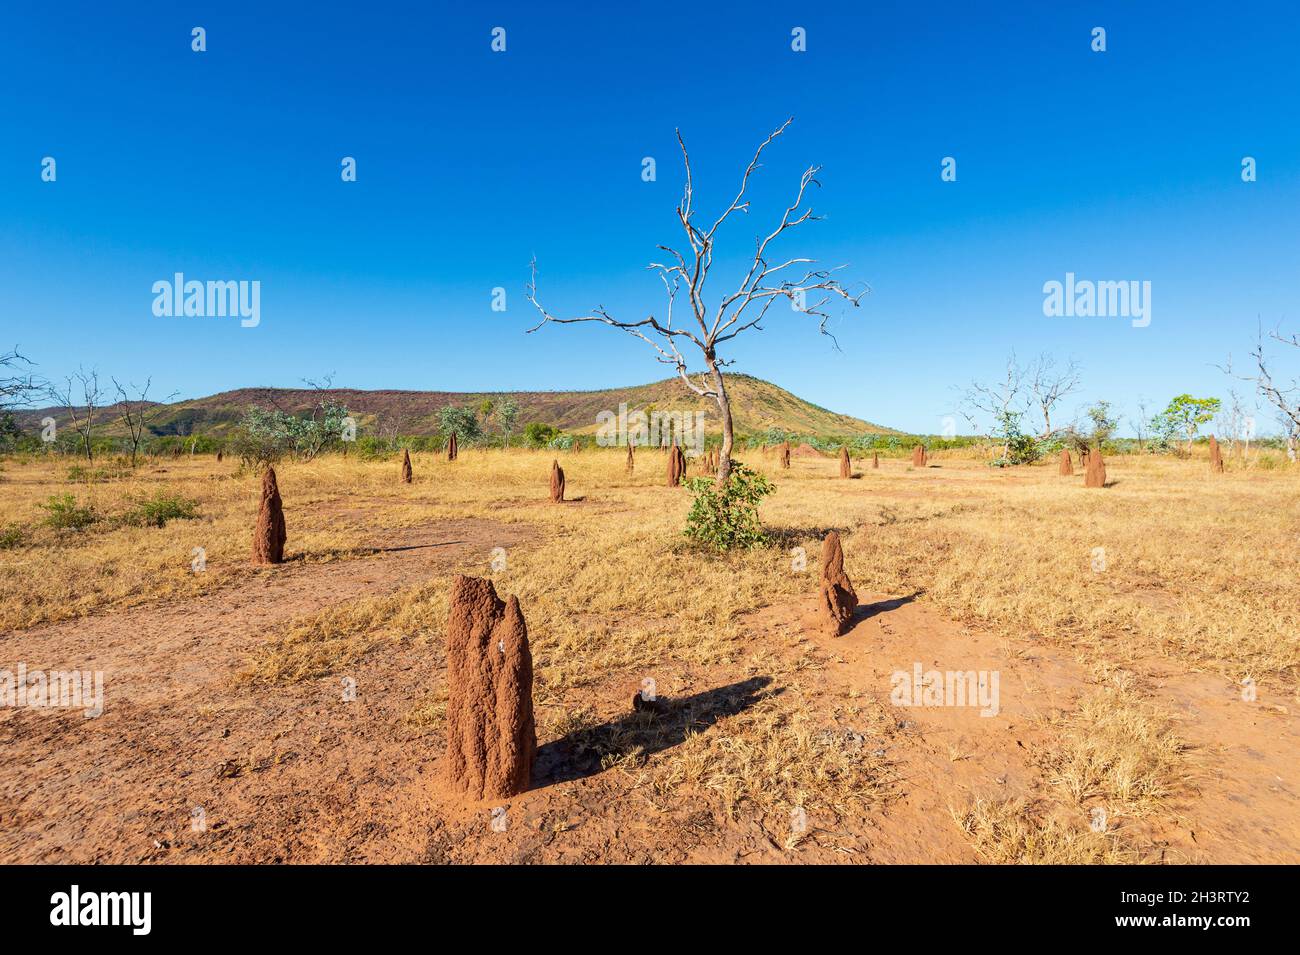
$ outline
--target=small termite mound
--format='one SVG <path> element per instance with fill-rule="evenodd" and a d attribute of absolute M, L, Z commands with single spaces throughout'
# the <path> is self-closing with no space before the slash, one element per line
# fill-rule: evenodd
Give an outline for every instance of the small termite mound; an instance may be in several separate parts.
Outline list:
<path fill-rule="evenodd" d="M 685 474 L 686 466 L 685 458 L 680 446 L 674 444 L 669 448 L 667 466 L 667 485 L 671 487 L 679 486 Z"/>
<path fill-rule="evenodd" d="M 1090 450 L 1086 457 L 1085 488 L 1104 488 L 1106 481 L 1106 470 L 1100 449 Z"/>
<path fill-rule="evenodd" d="M 563 503 L 565 491 L 565 477 L 563 469 L 558 465 L 558 460 L 553 460 L 550 478 L 550 500 L 554 503 Z"/>
<path fill-rule="evenodd" d="M 1210 459 L 1211 473 L 1224 473 L 1224 462 L 1221 450 L 1216 437 L 1212 435 L 1209 439 Z"/>
<path fill-rule="evenodd" d="M 818 613 L 819 624 L 828 635 L 838 636 L 847 629 L 857 605 L 856 592 L 844 569 L 844 556 L 838 532 L 832 531 L 824 539 L 821 557 L 821 572 L 819 586 Z"/>
<path fill-rule="evenodd" d="M 256 564 L 278 564 L 283 562 L 284 547 L 287 536 L 281 496 L 278 487 L 277 477 L 273 468 L 268 468 L 262 476 L 260 505 L 254 533 L 252 561 Z"/>

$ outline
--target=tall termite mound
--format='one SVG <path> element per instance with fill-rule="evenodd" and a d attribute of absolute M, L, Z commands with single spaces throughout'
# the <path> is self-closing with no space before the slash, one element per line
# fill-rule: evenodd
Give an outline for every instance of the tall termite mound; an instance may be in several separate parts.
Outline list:
<path fill-rule="evenodd" d="M 550 478 L 550 498 L 553 503 L 563 503 L 565 490 L 565 477 L 563 469 L 558 464 L 558 460 L 553 460 Z"/>
<path fill-rule="evenodd" d="M 268 468 L 262 476 L 260 505 L 253 540 L 253 564 L 278 564 L 283 562 L 283 553 L 287 535 L 281 496 L 279 492 L 276 474 L 273 468 Z"/>
<path fill-rule="evenodd" d="M 873 453 L 872 466 L 873 469 L 879 469 L 879 457 L 878 453 Z"/>
<path fill-rule="evenodd" d="M 456 460 L 458 455 L 456 433 L 453 431 L 449 436 L 447 447 L 447 460 L 450 462 Z"/>
<path fill-rule="evenodd" d="M 451 788 L 474 799 L 501 798 L 520 794 L 529 788 L 536 743 L 532 696 L 533 668 L 525 622 L 515 595 L 502 603 L 489 580 L 457 575 L 452 585 L 446 644 L 448 698 L 446 714 L 447 738 L 446 779 Z"/>
<path fill-rule="evenodd" d="M 844 569 L 844 556 L 838 532 L 832 531 L 824 539 L 821 557 L 821 573 L 819 587 L 818 618 L 821 625 L 827 634 L 833 636 L 842 634 L 847 628 L 857 604 L 856 593 Z"/>
<path fill-rule="evenodd" d="M 412 483 L 413 477 L 412 467 L 409 453 L 409 449 L 405 449 L 401 469 L 401 481 L 404 483 Z"/>
<path fill-rule="evenodd" d="M 633 446 L 630 442 L 627 444 L 626 465 L 626 472 L 630 477 L 634 472 L 634 457 Z"/>
<path fill-rule="evenodd" d="M 1058 474 L 1061 476 L 1072 476 L 1074 472 L 1071 455 L 1068 449 L 1063 449 L 1060 454 Z"/>
<path fill-rule="evenodd" d="M 851 478 L 852 472 L 851 461 L 847 447 L 842 445 L 839 460 L 839 476 L 842 478 Z"/>
<path fill-rule="evenodd" d="M 680 446 L 674 444 L 669 448 L 667 466 L 667 484 L 671 487 L 679 486 L 685 473 L 686 465 L 685 458 Z"/>
<path fill-rule="evenodd" d="M 1106 481 L 1106 470 L 1100 449 L 1092 450 L 1087 454 L 1085 476 L 1085 488 L 1104 488 Z"/>
<path fill-rule="evenodd" d="M 791 465 L 791 448 L 789 442 L 785 441 L 780 447 L 780 465 L 782 469 L 789 469 Z"/>
<path fill-rule="evenodd" d="M 1220 447 L 1215 436 L 1211 435 L 1209 439 L 1210 457 L 1210 464 L 1212 473 L 1224 473 L 1224 462 Z"/>
<path fill-rule="evenodd" d="M 916 445 L 913 451 L 912 460 L 913 467 L 924 468 L 928 467 L 928 458 L 926 450 L 923 445 Z"/>
<path fill-rule="evenodd" d="M 220 464 L 223 460 L 223 451 L 219 449 L 216 454 L 216 462 Z"/>

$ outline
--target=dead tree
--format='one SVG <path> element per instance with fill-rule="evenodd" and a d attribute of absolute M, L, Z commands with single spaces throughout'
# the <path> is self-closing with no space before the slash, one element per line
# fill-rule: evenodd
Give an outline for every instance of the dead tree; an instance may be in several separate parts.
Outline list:
<path fill-rule="evenodd" d="M 118 396 L 118 407 L 120 418 L 127 428 L 131 445 L 131 467 L 136 467 L 138 451 L 149 420 L 155 418 L 159 410 L 165 407 L 164 403 L 148 401 L 147 395 L 151 384 L 151 379 L 147 379 L 144 388 L 138 388 L 133 384 L 129 387 L 137 393 L 138 397 L 131 398 L 126 388 L 115 378 L 111 378 Z M 176 396 L 172 394 L 163 401 L 169 401 Z"/>
<path fill-rule="evenodd" d="M 532 333 L 548 323 L 598 322 L 631 334 L 654 348 L 658 362 L 671 366 L 693 394 L 717 402 L 722 424 L 722 443 L 715 477 L 720 486 L 729 478 L 734 439 L 732 414 L 723 369 L 732 363 L 720 357 L 719 347 L 750 329 L 762 330 L 761 322 L 775 301 L 787 300 L 794 311 L 816 318 L 819 332 L 836 341 L 826 326 L 832 316 L 824 309 L 837 298 L 857 306 L 868 288 L 853 294 L 832 276 L 846 266 L 829 269 L 815 268 L 815 259 L 796 257 L 775 261 L 769 259 L 769 246 L 787 230 L 821 218 L 802 206 L 809 186 L 821 186 L 815 177 L 822 167 L 813 165 L 802 174 L 796 196 L 771 233 L 755 237 L 755 248 L 749 269 L 736 289 L 718 299 L 716 307 L 706 304 L 705 285 L 712 267 L 718 230 L 734 212 L 748 213 L 750 205 L 746 193 L 751 175 L 759 168 L 762 152 L 794 122 L 790 118 L 764 140 L 744 171 L 737 195 L 708 229 L 696 224 L 691 162 L 679 129 L 676 136 L 684 159 L 685 186 L 676 214 L 689 246 L 689 257 L 667 245 L 657 246 L 671 257 L 667 262 L 651 262 L 647 268 L 658 273 L 668 295 L 663 317 L 652 315 L 635 322 L 616 318 L 600 305 L 591 314 L 564 318 L 551 314 L 538 300 L 536 259 L 531 264 L 527 298 L 543 318 L 527 332 Z M 693 379 L 679 345 L 685 341 L 699 350 L 706 370 Z M 683 322 L 674 313 L 674 306 L 682 292 L 689 315 Z"/>
<path fill-rule="evenodd" d="M 972 382 L 962 398 L 964 406 L 991 418 L 1002 437 L 1002 456 L 1004 460 L 1008 455 L 1012 431 L 1018 428 L 1018 423 L 1024 410 L 1022 395 L 1025 373 L 1017 361 L 1013 350 L 1007 361 L 1005 377 L 1001 382 L 991 383 Z"/>
<path fill-rule="evenodd" d="M 1250 353 L 1257 367 L 1254 373 L 1236 377 L 1254 384 L 1259 392 L 1277 409 L 1279 422 L 1285 432 L 1288 454 L 1294 461 L 1300 451 L 1300 379 L 1291 378 L 1289 382 L 1278 382 L 1270 369 L 1270 359 L 1265 349 L 1265 338 L 1261 327 L 1257 340 L 1256 348 Z M 1300 349 L 1300 335 L 1285 336 L 1276 329 L 1267 336 L 1274 341 Z M 1230 361 L 1224 371 L 1233 375 Z"/>
<path fill-rule="evenodd" d="M 0 415 L 12 409 L 25 406 L 40 389 L 40 383 L 32 374 L 19 370 L 26 366 L 30 366 L 31 362 L 16 350 L 0 355 L 0 368 L 4 373 L 0 378 Z"/>
<path fill-rule="evenodd" d="M 67 412 L 72 427 L 81 438 L 84 452 L 88 461 L 93 460 L 92 439 L 96 413 L 99 409 L 101 395 L 97 371 L 80 369 L 75 375 L 66 378 L 62 389 L 52 383 L 48 388 L 48 395 Z M 79 387 L 82 401 L 79 406 L 74 399 L 75 390 Z"/>
<path fill-rule="evenodd" d="M 1029 372 L 1029 388 L 1035 404 L 1043 417 L 1043 428 L 1040 438 L 1045 440 L 1055 434 L 1051 419 L 1052 412 L 1061 400 L 1077 391 L 1080 385 L 1081 377 L 1079 365 L 1072 359 L 1062 368 L 1058 368 L 1052 356 L 1043 353 Z"/>

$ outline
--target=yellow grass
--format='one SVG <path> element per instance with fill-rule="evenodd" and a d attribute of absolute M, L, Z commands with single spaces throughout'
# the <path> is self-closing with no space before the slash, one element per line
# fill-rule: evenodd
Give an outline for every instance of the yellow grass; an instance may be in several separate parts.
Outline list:
<path fill-rule="evenodd" d="M 377 535 L 447 519 L 479 518 L 528 526 L 530 543 L 508 550 L 506 570 L 492 574 L 499 591 L 521 596 L 533 645 L 539 722 L 548 733 L 583 732 L 583 688 L 635 682 L 647 671 L 711 667 L 738 678 L 792 666 L 742 627 L 744 614 L 807 592 L 808 577 L 790 571 L 791 549 L 803 546 L 814 563 L 821 535 L 833 527 L 844 537 L 847 570 L 861 594 L 922 595 L 946 614 L 1001 631 L 1019 645 L 1049 640 L 1104 668 L 1155 656 L 1228 676 L 1293 684 L 1300 660 L 1300 581 L 1295 558 L 1300 526 L 1300 470 L 1288 466 L 1210 476 L 1204 462 L 1120 457 L 1107 462 L 1113 487 L 1085 491 L 1081 477 L 1058 478 L 1053 464 L 999 473 L 974 460 L 940 455 L 936 467 L 917 472 L 905 461 L 855 462 L 856 481 L 838 480 L 834 458 L 797 458 L 790 472 L 757 450 L 737 456 L 772 476 L 779 490 L 762 508 L 774 545 L 720 558 L 693 550 L 681 535 L 688 504 L 686 491 L 664 488 L 662 453 L 642 449 L 634 478 L 625 476 L 621 450 L 560 454 L 574 506 L 545 504 L 551 452 L 469 450 L 454 464 L 417 453 L 413 486 L 396 482 L 397 461 L 365 463 L 336 456 L 279 467 L 292 561 L 365 561 Z M 0 631 L 234 587 L 261 572 L 247 564 L 258 479 L 205 456 L 143 466 L 124 478 L 88 484 L 67 480 L 68 461 L 5 461 L 0 472 L 0 529 L 19 527 L 22 541 L 0 551 Z M 840 725 L 818 725 L 807 716 L 796 690 L 770 697 L 673 747 L 649 769 L 639 753 L 656 730 L 627 723 L 593 741 L 606 765 L 619 767 L 659 797 L 686 790 L 708 793 L 731 815 L 743 807 L 756 810 L 779 842 L 794 808 L 843 816 L 885 796 L 888 768 L 850 733 L 886 734 L 888 721 L 872 700 L 854 700 Z M 1063 722 L 1046 770 L 1065 803 L 1105 802 L 1135 816 L 1150 811 L 1176 789 L 1185 753 L 1133 688 L 1111 687 Z M 233 678 L 265 686 L 316 678 L 360 659 L 383 642 L 416 635 L 439 660 L 449 580 L 439 579 L 312 615 L 271 634 Z M 979 802 L 953 816 L 985 858 L 995 861 L 1112 861 L 1132 857 L 1119 841 L 1046 810 Z M 148 528 L 115 526 L 108 520 L 79 532 L 42 527 L 41 501 L 66 491 L 108 518 L 161 487 L 197 501 L 199 517 Z M 407 719 L 423 726 L 441 722 L 442 699 L 436 694 L 413 705 Z M 195 546 L 206 550 L 207 572 L 190 570 Z M 488 575 L 488 552 L 464 571 Z"/>

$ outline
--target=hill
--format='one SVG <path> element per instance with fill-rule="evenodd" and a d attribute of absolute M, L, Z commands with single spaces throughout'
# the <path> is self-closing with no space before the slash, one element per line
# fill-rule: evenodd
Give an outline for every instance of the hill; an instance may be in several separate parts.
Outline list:
<path fill-rule="evenodd" d="M 224 435 L 234 428 L 247 406 L 257 405 L 293 413 L 305 413 L 326 397 L 347 407 L 356 418 L 361 431 L 379 430 L 410 435 L 434 434 L 438 429 L 438 410 L 447 405 L 476 407 L 483 401 L 512 396 L 520 407 L 517 429 L 536 421 L 575 433 L 594 433 L 599 411 L 616 411 L 624 401 L 630 410 L 705 411 L 706 431 L 714 433 L 721 429 L 715 402 L 690 395 L 679 378 L 671 378 L 649 384 L 592 391 L 512 392 L 459 392 L 390 390 L 245 388 L 163 405 L 150 417 L 150 430 L 157 435 Z M 830 436 L 869 433 L 896 434 L 894 430 L 814 405 L 767 381 L 746 375 L 728 374 L 727 381 L 736 432 L 743 435 L 773 428 L 793 433 Z M 22 412 L 15 416 L 23 429 L 39 428 L 40 418 L 53 415 L 61 429 L 69 423 L 67 413 L 56 408 Z M 96 412 L 104 436 L 125 433 L 114 405 Z"/>

